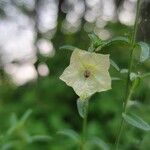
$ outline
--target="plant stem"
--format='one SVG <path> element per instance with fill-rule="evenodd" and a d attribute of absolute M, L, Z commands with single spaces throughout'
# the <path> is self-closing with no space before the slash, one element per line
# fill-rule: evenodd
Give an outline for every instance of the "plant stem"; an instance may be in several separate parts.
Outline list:
<path fill-rule="evenodd" d="M 80 150 L 85 150 L 86 134 L 87 132 L 87 123 L 88 111 L 89 103 L 89 99 L 87 99 L 87 102 L 85 106 L 85 115 L 83 121 L 83 126 L 82 133 L 82 137 L 81 141 Z"/>
<path fill-rule="evenodd" d="M 138 25 L 140 10 L 140 1 L 142 0 L 138 0 L 137 2 L 136 13 L 136 17 L 134 27 L 133 33 L 131 41 L 131 51 L 129 60 L 129 64 L 127 78 L 126 91 L 125 95 L 125 99 L 123 108 L 123 112 L 126 113 L 127 109 L 127 106 L 128 102 L 130 99 L 132 95 L 134 86 L 131 87 L 130 77 L 131 72 L 133 63 L 133 55 L 135 47 L 136 36 L 137 34 Z M 120 127 L 118 137 L 117 135 L 116 146 L 116 150 L 118 150 L 121 136 L 123 131 L 124 123 L 125 123 L 123 118 L 122 118 Z M 130 89 L 131 88 L 131 91 Z"/>
<path fill-rule="evenodd" d="M 121 136 L 123 129 L 124 123 L 124 119 L 122 117 L 120 126 L 119 131 L 116 142 L 116 150 L 118 150 L 119 146 L 119 144 Z"/>
<path fill-rule="evenodd" d="M 116 150 L 118 150 L 119 146 L 119 143 L 121 135 L 123 130 L 124 124 L 125 123 L 123 117 L 121 121 L 121 122 L 118 136 L 116 142 Z M 134 80 L 129 92 L 128 97 L 127 95 L 127 100 L 126 101 L 128 102 L 130 100 L 136 86 L 136 80 Z M 127 104 L 126 102 L 126 107 L 124 109 L 124 113 L 126 113 L 127 109 Z"/>
<path fill-rule="evenodd" d="M 150 72 L 146 73 L 142 75 L 141 74 L 141 78 L 144 78 L 150 76 Z"/>
<path fill-rule="evenodd" d="M 133 53 L 134 51 L 136 38 L 138 26 L 139 17 L 140 11 L 140 1 L 142 0 L 138 0 L 137 2 L 136 13 L 136 18 L 135 22 L 132 36 L 131 41 L 131 50 L 129 64 L 129 68 L 127 78 L 126 93 L 125 98 L 126 100 L 128 95 L 130 84 L 130 74 L 132 69 L 133 57 Z M 124 106 L 125 108 L 126 105 L 126 101 Z"/>

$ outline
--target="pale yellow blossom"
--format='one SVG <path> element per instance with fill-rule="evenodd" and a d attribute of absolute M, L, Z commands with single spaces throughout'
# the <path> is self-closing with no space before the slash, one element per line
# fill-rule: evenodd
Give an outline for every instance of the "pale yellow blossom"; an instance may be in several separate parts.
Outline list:
<path fill-rule="evenodd" d="M 108 71 L 110 66 L 109 56 L 108 54 L 104 55 L 105 54 L 99 54 L 92 52 L 88 52 L 84 50 L 75 49 L 72 54 L 71 56 L 70 65 L 65 69 L 63 73 L 60 77 L 60 79 L 64 81 L 67 85 L 72 87 L 78 96 L 82 99 L 84 99 L 89 97 L 92 95 L 97 92 L 105 91 L 111 89 L 111 79 Z"/>

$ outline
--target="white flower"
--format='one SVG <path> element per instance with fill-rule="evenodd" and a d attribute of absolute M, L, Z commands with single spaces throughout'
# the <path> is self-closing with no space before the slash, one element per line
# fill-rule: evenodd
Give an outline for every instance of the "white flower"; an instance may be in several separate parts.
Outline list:
<path fill-rule="evenodd" d="M 75 49 L 71 55 L 70 64 L 64 71 L 60 78 L 62 80 L 69 86 L 73 87 L 74 90 L 78 96 L 82 99 L 88 98 L 89 97 L 95 93 L 98 92 L 105 91 L 111 89 L 111 79 L 108 71 L 110 66 L 109 57 L 109 55 L 99 54 L 92 52 L 93 53 L 89 52 L 83 50 Z"/>

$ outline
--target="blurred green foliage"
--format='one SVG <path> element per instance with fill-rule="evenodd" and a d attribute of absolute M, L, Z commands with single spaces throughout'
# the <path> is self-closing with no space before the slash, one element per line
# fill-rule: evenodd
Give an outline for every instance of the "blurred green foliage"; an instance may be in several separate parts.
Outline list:
<path fill-rule="evenodd" d="M 39 77 L 37 81 L 34 81 L 22 86 L 17 87 L 10 81 L 9 77 L 1 69 L 0 88 L 0 144 L 0 149 L 5 150 L 73 150 L 78 148 L 79 141 L 71 137 L 76 135 L 78 137 L 81 132 L 82 126 L 82 118 L 79 116 L 76 105 L 76 101 L 78 97 L 74 94 L 73 89 L 65 85 L 59 78 L 64 69 L 69 63 L 71 52 L 66 50 L 59 50 L 59 47 L 65 44 L 73 45 L 82 49 L 87 49 L 90 42 L 87 34 L 82 28 L 78 33 L 72 34 L 64 35 L 58 25 L 58 29 L 52 41 L 56 50 L 55 57 L 47 59 L 40 55 L 37 62 L 46 62 L 50 70 L 49 76 L 45 77 Z M 125 92 L 126 74 L 122 75 L 112 67 L 111 66 L 110 71 L 112 77 L 121 77 L 121 80 L 113 81 L 112 84 L 112 90 L 94 95 L 90 101 L 90 107 L 88 121 L 88 138 L 99 137 L 95 142 L 99 144 L 105 142 L 113 150 L 119 126 L 121 120 L 122 104 Z M 150 150 L 150 134 L 134 128 L 126 124 L 126 128 L 121 140 L 121 150 Z M 149 99 L 150 97 L 150 78 L 146 77 L 141 83 L 134 95 L 134 100 L 138 101 L 139 105 L 131 107 L 133 112 L 134 112 L 150 123 L 150 103 Z M 128 64 L 129 50 L 128 46 L 124 44 L 117 45 L 113 44 L 102 51 L 104 53 L 110 53 L 111 59 L 115 61 L 121 69 L 127 68 Z M 105 27 L 112 33 L 114 37 L 123 35 L 130 37 L 132 29 L 133 28 L 124 26 L 118 23 L 110 23 Z M 28 111 L 29 108 L 33 111 L 21 127 L 15 129 L 8 138 L 5 139 L 7 133 L 18 120 L 17 118 L 22 118 Z M 139 70 L 142 72 L 147 72 L 150 68 L 150 59 L 141 65 L 135 58 L 133 70 Z M 98 145 L 93 146 L 87 143 L 87 149 L 95 150 L 102 149 Z M 69 135 L 61 134 L 63 129 L 72 129 L 71 134 L 69 131 Z"/>

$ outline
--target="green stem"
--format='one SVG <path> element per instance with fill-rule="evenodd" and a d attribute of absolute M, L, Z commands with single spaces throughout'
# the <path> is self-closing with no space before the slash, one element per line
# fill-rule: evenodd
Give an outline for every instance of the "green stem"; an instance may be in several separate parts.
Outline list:
<path fill-rule="evenodd" d="M 140 78 L 144 78 L 150 76 L 150 72 L 149 72 L 147 73 L 146 73 L 140 76 Z"/>
<path fill-rule="evenodd" d="M 138 0 L 137 2 L 136 13 L 136 17 L 134 27 L 134 29 L 131 41 L 133 45 L 135 44 L 137 33 L 138 28 L 139 18 L 140 14 L 139 16 L 140 12 L 140 6 L 141 0 Z"/>
<path fill-rule="evenodd" d="M 121 135 L 123 131 L 124 123 L 125 123 L 123 118 L 122 118 L 119 131 L 118 137 L 116 141 L 116 150 L 118 150 L 119 146 L 119 142 L 121 137 Z M 126 101 L 128 102 L 130 100 L 136 86 L 136 81 L 135 79 L 130 89 L 129 93 L 127 97 L 127 100 Z M 127 102 L 126 104 L 126 105 L 124 109 L 124 113 L 126 113 L 127 109 Z"/>
<path fill-rule="evenodd" d="M 87 103 L 85 107 L 85 115 L 83 121 L 83 126 L 82 133 L 82 137 L 81 141 L 80 150 L 85 150 L 85 146 L 86 138 L 87 134 L 86 136 L 87 130 L 87 124 L 88 110 L 89 105 L 89 101 L 87 98 Z"/>
<path fill-rule="evenodd" d="M 129 67 L 127 77 L 126 91 L 125 98 L 123 111 L 124 110 L 125 112 L 128 101 L 129 90 L 131 85 L 129 84 L 131 84 L 130 80 L 130 76 L 132 68 L 133 60 L 134 47 L 133 45 L 131 51 L 130 56 Z"/>
<path fill-rule="evenodd" d="M 118 150 L 119 147 L 119 143 L 123 129 L 124 123 L 124 119 L 122 118 L 120 126 L 119 131 L 116 142 L 116 150 Z"/>
<path fill-rule="evenodd" d="M 127 110 L 127 106 L 128 102 L 130 99 L 132 95 L 134 88 L 134 84 L 131 88 L 130 76 L 132 68 L 133 62 L 133 55 L 135 47 L 136 36 L 137 34 L 138 25 L 140 10 L 140 1 L 142 0 L 138 0 L 137 2 L 136 13 L 136 19 L 135 21 L 133 33 L 131 41 L 131 50 L 129 64 L 127 78 L 126 91 L 125 96 L 125 100 L 123 110 L 123 111 L 125 114 Z M 124 123 L 125 123 L 123 117 L 122 119 L 119 131 L 116 142 L 116 150 L 118 150 L 121 136 L 123 131 Z"/>
<path fill-rule="evenodd" d="M 125 98 L 126 100 L 128 95 L 130 84 L 130 74 L 132 69 L 133 59 L 133 55 L 135 47 L 135 43 L 137 34 L 138 25 L 140 10 L 140 1 L 142 0 L 138 0 L 137 2 L 136 13 L 136 18 L 134 26 L 134 28 L 131 40 L 131 51 L 130 55 L 129 68 L 127 78 L 126 93 Z M 125 101 L 124 108 L 126 106 L 126 102 Z"/>

